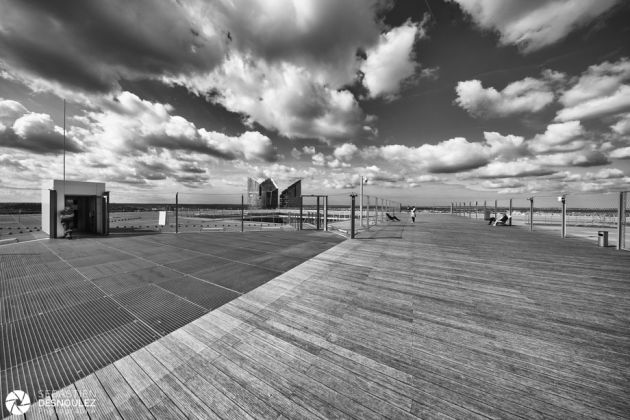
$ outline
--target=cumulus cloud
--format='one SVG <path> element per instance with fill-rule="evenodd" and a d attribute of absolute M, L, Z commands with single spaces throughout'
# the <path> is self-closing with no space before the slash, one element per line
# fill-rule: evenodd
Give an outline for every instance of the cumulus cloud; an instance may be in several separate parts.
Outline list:
<path fill-rule="evenodd" d="M 553 89 L 555 84 L 565 77 L 560 73 L 549 71 L 544 71 L 541 80 L 529 77 L 522 80 L 511 83 L 499 92 L 494 87 L 484 88 L 480 80 L 459 81 L 456 87 L 457 97 L 455 101 L 458 105 L 474 117 L 491 118 L 504 117 L 521 113 L 531 113 L 540 111 L 553 102 L 555 98 Z"/>
<path fill-rule="evenodd" d="M 357 146 L 351 143 L 344 143 L 343 145 L 336 147 L 333 153 L 334 157 L 340 160 L 344 161 L 348 161 L 352 159 L 358 150 Z"/>
<path fill-rule="evenodd" d="M 42 113 L 29 112 L 23 105 L 18 102 L 10 100 L 0 100 L 0 147 L 24 150 L 40 154 L 52 154 L 63 152 L 64 148 L 68 153 L 75 153 L 83 151 L 83 146 L 72 136 L 67 136 L 64 142 L 63 129 L 55 125 L 50 115 Z"/>
<path fill-rule="evenodd" d="M 237 3 L 226 1 L 199 3 L 193 6 L 197 15 L 201 16 L 208 25 L 230 33 L 229 42 L 230 54 L 237 52 L 245 56 L 256 57 L 269 63 L 279 65 L 290 62 L 301 68 L 308 68 L 314 80 L 322 84 L 328 84 L 335 89 L 350 83 L 354 80 L 359 64 L 356 58 L 356 50 L 376 44 L 381 30 L 381 25 L 376 16 L 385 5 L 381 0 L 349 0 L 340 2 L 335 0 L 284 0 L 271 2 L 264 0 L 244 0 Z"/>
<path fill-rule="evenodd" d="M 503 135 L 497 132 L 484 132 L 484 138 L 487 144 L 490 148 L 491 154 L 496 158 L 503 161 L 510 160 L 514 160 L 526 155 L 527 153 L 527 149 L 524 137 L 512 135 Z"/>
<path fill-rule="evenodd" d="M 601 152 L 593 147 L 589 147 L 581 150 L 563 153 L 556 153 L 537 156 L 536 160 L 541 164 L 549 166 L 562 167 L 578 166 L 579 167 L 587 167 L 604 165 L 610 163 L 608 157 Z"/>
<path fill-rule="evenodd" d="M 621 115 L 619 119 L 615 124 L 611 126 L 611 129 L 616 133 L 620 135 L 625 135 L 630 134 L 630 113 L 626 113 L 622 115 Z"/>
<path fill-rule="evenodd" d="M 29 111 L 20 103 L 16 101 L 12 100 L 8 100 L 0 99 L 0 123 L 6 123 L 15 121 L 16 119 L 25 114 Z"/>
<path fill-rule="evenodd" d="M 274 161 L 277 157 L 276 152 L 269 138 L 256 131 L 249 131 L 235 137 L 197 127 L 192 123 L 180 116 L 172 115 L 173 107 L 167 104 L 155 103 L 144 100 L 129 92 L 123 92 L 113 101 L 104 102 L 102 110 L 89 112 L 84 121 L 89 128 L 85 130 L 77 130 L 85 139 L 86 143 L 110 149 L 120 153 L 143 154 L 153 150 L 170 150 L 191 152 L 226 160 L 240 159 L 249 160 Z"/>
<path fill-rule="evenodd" d="M 205 95 L 209 92 L 213 93 L 209 99 L 222 105 L 228 110 L 245 115 L 245 122 L 251 125 L 256 123 L 290 138 L 317 138 L 323 140 L 332 140 L 356 136 L 365 122 L 365 115 L 350 91 L 333 89 L 316 81 L 310 70 L 290 63 L 277 63 L 271 64 L 235 53 L 213 72 L 193 77 L 168 79 L 172 83 L 182 84 L 197 94 Z"/>
<path fill-rule="evenodd" d="M 591 66 L 584 72 L 573 86 L 562 94 L 560 101 L 564 107 L 556 115 L 556 121 L 594 118 L 619 113 L 630 109 L 630 87 L 627 83 L 630 79 L 630 61 L 627 57 L 614 63 L 606 62 Z"/>
<path fill-rule="evenodd" d="M 118 88 L 118 83 L 122 78 L 130 79 L 185 74 L 201 69 L 207 70 L 219 63 L 225 51 L 223 38 L 201 22 L 178 2 L 165 1 L 156 3 L 148 0 L 130 2 L 122 0 L 88 3 L 78 0 L 66 1 L 60 4 L 46 1 L 28 2 L 8 0 L 0 3 L 0 49 L 8 73 L 35 89 L 58 90 L 63 87 L 86 92 L 106 92 Z"/>
<path fill-rule="evenodd" d="M 555 169 L 543 166 L 540 162 L 533 161 L 530 159 L 526 158 L 513 161 L 504 162 L 500 161 L 495 161 L 473 172 L 472 175 L 482 179 L 487 178 L 511 178 L 534 177 L 550 175 L 556 172 Z"/>
<path fill-rule="evenodd" d="M 460 137 L 447 140 L 434 145 L 429 143 L 418 147 L 411 147 L 403 145 L 387 145 L 378 147 L 372 146 L 361 151 L 361 156 L 368 159 L 378 158 L 416 168 L 418 170 L 425 170 L 431 173 L 454 173 L 480 167 L 488 163 L 490 158 L 489 148 L 479 143 L 468 142 L 465 138 Z"/>
<path fill-rule="evenodd" d="M 609 153 L 609 157 L 615 159 L 630 159 L 630 147 L 622 147 L 612 151 Z"/>
<path fill-rule="evenodd" d="M 575 29 L 591 22 L 613 8 L 621 0 L 604 0 L 592 1 L 570 0 L 559 0 L 543 2 L 535 1 L 505 0 L 501 1 L 489 0 L 452 0 L 458 3 L 463 10 L 470 15 L 475 24 L 481 28 L 498 32 L 500 45 L 515 45 L 525 53 L 529 53 L 560 41 Z"/>
<path fill-rule="evenodd" d="M 569 121 L 567 122 L 548 125 L 545 133 L 537 135 L 529 141 L 528 146 L 531 151 L 535 153 L 564 152 L 579 150 L 585 146 L 586 142 L 583 138 L 585 131 L 583 127 L 579 121 Z"/>
<path fill-rule="evenodd" d="M 388 32 L 381 35 L 378 44 L 366 51 L 367 57 L 360 67 L 363 74 L 363 83 L 368 90 L 371 97 L 380 97 L 393 98 L 399 91 L 402 82 L 414 76 L 418 68 L 413 51 L 414 42 L 425 33 L 422 27 L 426 20 L 421 23 L 416 23 L 408 21 L 403 25 L 392 29 Z M 430 71 L 429 76 L 434 75 Z"/>

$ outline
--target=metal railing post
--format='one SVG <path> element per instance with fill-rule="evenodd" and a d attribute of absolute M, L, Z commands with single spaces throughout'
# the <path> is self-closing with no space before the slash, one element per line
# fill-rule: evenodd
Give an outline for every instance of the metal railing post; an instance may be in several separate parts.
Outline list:
<path fill-rule="evenodd" d="M 303 230 L 303 198 L 304 197 L 300 196 L 300 203 L 299 222 L 299 229 L 300 231 Z"/>
<path fill-rule="evenodd" d="M 178 226 L 179 228 L 178 219 L 178 208 L 179 210 L 178 201 L 178 191 L 176 194 L 175 213 L 175 233 L 178 233 Z"/>
<path fill-rule="evenodd" d="M 623 192 L 623 191 L 619 193 L 619 205 L 617 209 L 617 249 L 620 250 L 625 249 L 626 245 L 626 199 L 628 192 Z"/>
<path fill-rule="evenodd" d="M 57 222 L 58 218 L 57 213 L 58 215 L 57 204 L 57 191 L 53 189 L 54 190 L 49 190 L 49 201 L 50 205 L 49 212 L 49 238 L 54 239 L 57 237 Z"/>
<path fill-rule="evenodd" d="M 530 231 L 533 231 L 534 221 L 533 222 L 534 213 L 533 215 L 534 207 L 534 197 L 531 197 L 527 199 L 530 201 Z"/>
<path fill-rule="evenodd" d="M 242 195 L 241 198 L 241 232 L 244 232 L 244 195 Z"/>
<path fill-rule="evenodd" d="M 351 215 L 350 222 L 350 235 L 351 239 L 355 239 L 355 202 L 356 194 L 352 194 L 350 195 L 351 199 L 351 208 L 350 217 Z"/>
<path fill-rule="evenodd" d="M 508 220 L 509 226 L 512 226 L 512 213 L 513 209 L 512 204 L 512 200 L 510 197 L 509 204 L 509 216 L 510 216 Z"/>
<path fill-rule="evenodd" d="M 365 177 L 361 176 L 360 187 L 360 194 L 359 213 L 360 226 L 363 227 L 363 200 L 364 196 L 363 191 L 364 178 Z"/>
<path fill-rule="evenodd" d="M 561 213 L 562 220 L 561 233 L 561 237 L 564 238 L 566 237 L 566 199 L 564 195 L 561 197 L 562 209 L 562 215 Z"/>
<path fill-rule="evenodd" d="M 324 231 L 328 231 L 328 196 L 325 196 L 324 199 Z"/>
<path fill-rule="evenodd" d="M 318 195 L 316 198 L 316 230 L 320 230 L 320 198 Z"/>

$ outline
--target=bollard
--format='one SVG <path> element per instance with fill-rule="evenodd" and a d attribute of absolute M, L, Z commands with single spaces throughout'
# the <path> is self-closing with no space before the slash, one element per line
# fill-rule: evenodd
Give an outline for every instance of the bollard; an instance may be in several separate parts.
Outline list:
<path fill-rule="evenodd" d="M 601 247 L 608 247 L 608 231 L 598 231 L 598 246 Z"/>

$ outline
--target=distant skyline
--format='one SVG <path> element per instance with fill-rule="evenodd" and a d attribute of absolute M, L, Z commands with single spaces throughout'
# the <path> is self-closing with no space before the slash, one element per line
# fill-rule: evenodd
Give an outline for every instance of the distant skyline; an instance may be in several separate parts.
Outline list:
<path fill-rule="evenodd" d="M 304 194 L 346 195 L 358 190 L 361 176 L 369 177 L 366 193 L 418 205 L 444 204 L 451 201 L 561 194 L 591 195 L 630 189 L 630 4 L 619 0 L 496 1 L 492 0 L 415 1 L 355 0 L 240 0 L 235 2 L 190 0 L 36 1 L 6 0 L 0 3 L 0 201 L 16 201 L 45 180 L 63 177 L 63 100 L 67 101 L 66 134 L 66 179 L 105 182 L 117 201 L 137 202 L 139 197 L 166 197 L 178 192 L 191 196 L 205 194 L 240 194 L 246 191 L 246 177 L 272 177 L 283 188 L 301 178 Z"/>

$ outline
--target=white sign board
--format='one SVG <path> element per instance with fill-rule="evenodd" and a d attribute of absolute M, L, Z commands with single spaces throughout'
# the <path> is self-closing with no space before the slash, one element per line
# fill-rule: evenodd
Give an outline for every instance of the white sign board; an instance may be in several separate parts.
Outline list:
<path fill-rule="evenodd" d="M 158 224 L 161 226 L 165 226 L 166 224 L 166 211 L 159 211 L 159 219 Z"/>

